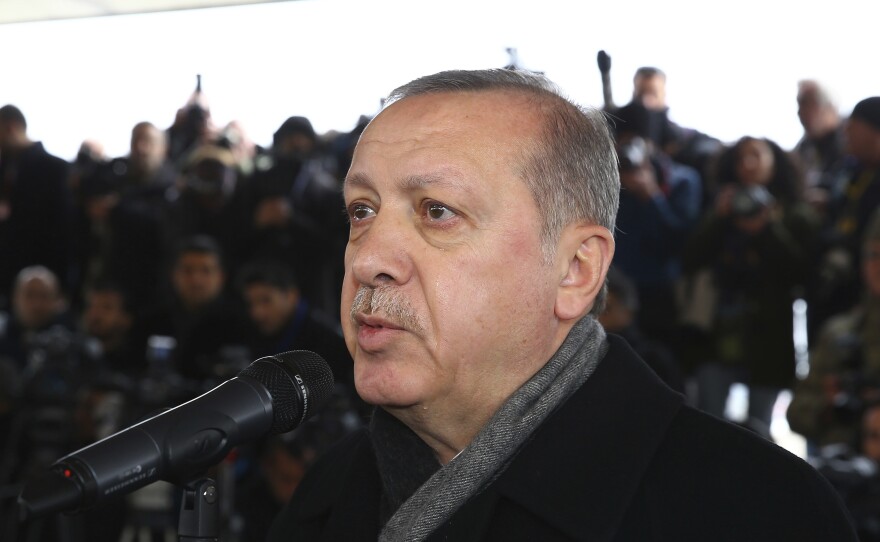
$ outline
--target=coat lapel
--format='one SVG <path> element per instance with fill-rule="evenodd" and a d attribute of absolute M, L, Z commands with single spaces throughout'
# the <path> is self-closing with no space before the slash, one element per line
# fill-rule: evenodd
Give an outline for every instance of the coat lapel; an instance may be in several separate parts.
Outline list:
<path fill-rule="evenodd" d="M 512 500 L 573 538 L 595 541 L 612 539 L 647 470 L 655 451 L 662 441 L 667 428 L 683 403 L 683 397 L 670 389 L 643 363 L 623 340 L 609 335 L 610 351 L 585 384 L 545 422 L 497 481 L 494 487 L 501 495 Z"/>

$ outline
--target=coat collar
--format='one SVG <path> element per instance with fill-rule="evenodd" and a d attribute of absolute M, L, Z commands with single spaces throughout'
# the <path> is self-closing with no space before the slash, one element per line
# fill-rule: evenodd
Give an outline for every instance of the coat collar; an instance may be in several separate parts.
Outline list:
<path fill-rule="evenodd" d="M 667 428 L 683 403 L 683 397 L 666 386 L 637 356 L 622 338 L 609 334 L 610 349 L 594 373 L 574 395 L 546 420 L 495 483 L 456 513 L 452 522 L 468 527 L 456 540 L 480 540 L 489 522 L 488 513 L 499 496 L 512 500 L 573 538 L 601 541 L 611 539 L 636 492 L 656 450 L 662 441 Z M 358 435 L 344 454 L 350 457 L 342 462 L 347 468 L 319 473 L 320 484 L 302 504 L 299 516 L 307 521 L 328 514 L 330 530 L 324 532 L 324 540 L 374 540 L 379 530 L 378 520 L 381 483 L 369 438 L 365 432 Z M 344 511 L 344 517 L 334 519 L 333 515 Z"/>
<path fill-rule="evenodd" d="M 684 398 L 666 386 L 637 356 L 622 338 L 609 335 L 610 350 L 594 373 L 581 388 L 544 423 L 495 484 L 499 494 L 514 501 L 561 530 L 578 539 L 607 540 L 613 536 L 637 490 L 656 450 L 662 442 L 667 428 L 683 403 Z"/>

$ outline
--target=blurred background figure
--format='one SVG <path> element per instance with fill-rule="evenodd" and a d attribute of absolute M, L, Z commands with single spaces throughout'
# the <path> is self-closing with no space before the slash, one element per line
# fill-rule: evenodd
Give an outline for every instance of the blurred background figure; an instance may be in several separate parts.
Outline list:
<path fill-rule="evenodd" d="M 355 390 L 352 367 L 353 363 L 343 337 L 338 318 L 332 317 L 312 305 L 302 294 L 290 269 L 276 262 L 254 262 L 242 269 L 237 281 L 238 287 L 246 304 L 251 323 L 251 337 L 248 343 L 252 357 L 257 358 L 279 352 L 302 349 L 320 352 L 332 370 L 338 391 L 355 410 L 366 416 L 372 409 L 360 399 Z"/>
<path fill-rule="evenodd" d="M 311 463 L 317 456 L 317 452 L 300 438 L 292 439 L 288 436 L 282 435 L 269 438 L 256 452 L 256 468 L 248 474 L 241 484 L 240 492 L 236 496 L 236 505 L 242 523 L 241 532 L 241 540 L 261 541 L 266 539 L 270 527 L 275 517 L 289 501 Z"/>
<path fill-rule="evenodd" d="M 123 287 L 109 280 L 102 280 L 91 283 L 86 289 L 85 304 L 82 320 L 82 329 L 86 336 L 93 338 L 97 344 L 95 355 L 105 370 L 120 373 L 133 379 L 146 376 L 145 344 L 139 342 L 135 336 L 135 313 L 129 296 Z"/>
<path fill-rule="evenodd" d="M 243 347 L 246 335 L 246 323 L 241 306 L 227 291 L 227 274 L 222 247 L 211 236 L 198 235 L 182 239 L 178 244 L 170 272 L 171 295 L 149 310 L 143 320 L 142 336 L 149 347 L 160 343 L 173 345 L 170 368 L 186 378 L 199 382 L 216 383 L 218 379 L 232 377 L 248 363 L 247 354 Z"/>
<path fill-rule="evenodd" d="M 83 391 L 97 377 L 98 369 L 87 344 L 75 331 L 60 289 L 58 278 L 45 266 L 31 266 L 21 270 L 15 280 L 11 319 L 6 320 L 5 330 L 0 330 L 0 363 L 15 388 L 3 390 L 12 395 L 5 400 L 11 408 L 6 414 L 0 439 L 0 486 L 19 483 L 44 470 L 54 461 L 84 442 L 77 416 L 78 405 Z M 59 529 L 87 529 L 93 524 L 85 518 L 67 521 L 46 520 L 48 540 L 57 540 Z M 0 502 L 0 518 L 5 519 L 14 509 L 5 509 Z"/>
<path fill-rule="evenodd" d="M 80 287 L 72 289 L 71 296 L 74 307 L 82 307 L 83 286 L 96 280 L 110 278 L 126 290 L 134 306 L 142 306 L 152 302 L 159 291 L 162 266 L 165 250 L 161 217 L 145 201 L 122 195 L 121 180 L 112 172 L 113 163 L 100 166 L 91 174 L 81 178 L 78 195 L 79 203 L 73 248 L 72 273 Z"/>
<path fill-rule="evenodd" d="M 47 332 L 54 326 L 60 326 L 65 329 L 72 329 L 72 324 L 66 310 L 67 306 L 63 297 L 57 276 L 45 266 L 32 266 L 23 269 L 17 274 L 14 284 L 11 313 L 0 313 L 0 357 L 11 361 L 19 371 L 23 371 L 29 362 L 29 355 L 33 346 L 40 342 L 39 335 Z"/>
<path fill-rule="evenodd" d="M 196 87 L 184 106 L 177 111 L 174 122 L 166 131 L 168 144 L 167 149 L 168 158 L 172 164 L 179 168 L 189 160 L 189 154 L 198 148 L 214 140 L 216 133 L 216 128 L 213 123 L 207 98 L 202 88 L 201 75 L 197 75 Z"/>
<path fill-rule="evenodd" d="M 79 192 L 81 179 L 94 175 L 98 168 L 107 163 L 108 159 L 102 143 L 91 139 L 87 139 L 82 142 L 71 166 L 68 178 L 68 184 L 75 200 Z"/>
<path fill-rule="evenodd" d="M 640 103 L 648 109 L 652 111 L 664 111 L 668 109 L 666 98 L 666 74 L 658 68 L 654 67 L 641 67 L 636 72 L 633 78 L 633 93 L 631 103 Z"/>
<path fill-rule="evenodd" d="M 866 405 L 861 422 L 861 447 L 862 453 L 880 467 L 880 402 L 875 401 Z"/>
<path fill-rule="evenodd" d="M 842 166 L 845 148 L 843 129 L 844 125 L 836 103 L 828 90 L 815 80 L 803 80 L 798 83 L 797 103 L 799 119 L 804 131 L 803 136 L 794 148 L 794 152 L 799 159 L 804 172 L 804 177 L 807 189 L 804 196 L 819 209 L 824 209 L 835 188 L 837 174 Z"/>
<path fill-rule="evenodd" d="M 149 122 L 140 122 L 134 126 L 131 133 L 129 156 L 114 159 L 109 166 L 110 174 L 114 180 L 114 184 L 122 197 L 140 202 L 159 214 L 167 206 L 170 196 L 169 192 L 173 187 L 178 175 L 177 170 L 172 166 L 167 157 L 168 147 L 167 134 Z"/>
<path fill-rule="evenodd" d="M 731 384 L 741 382 L 749 386 L 749 426 L 768 437 L 773 410 L 779 390 L 792 387 L 795 367 L 792 304 L 801 295 L 811 248 L 818 226 L 816 215 L 802 199 L 802 181 L 791 159 L 776 143 L 766 139 L 744 137 L 723 153 L 718 162 L 717 177 L 719 187 L 713 207 L 692 235 L 683 255 L 685 269 L 690 275 L 706 270 L 714 290 L 714 301 L 709 318 L 704 356 L 696 370 L 697 406 L 715 416 L 723 417 Z"/>
<path fill-rule="evenodd" d="M 230 150 L 214 144 L 199 146 L 190 154 L 178 180 L 179 197 L 170 204 L 165 222 L 166 250 L 173 255 L 179 240 L 198 235 L 211 236 L 220 246 L 231 267 L 229 271 L 234 274 L 236 265 L 247 259 L 250 230 L 248 226 L 250 211 L 245 188 L 240 182 L 234 156 Z"/>
<path fill-rule="evenodd" d="M 866 404 L 860 416 L 860 435 L 857 447 L 853 449 L 843 445 L 833 445 L 823 448 L 819 456 L 810 459 L 810 463 L 819 470 L 838 492 L 843 500 L 852 518 L 861 542 L 880 542 L 880 520 L 877 513 L 880 508 L 880 402 L 873 401 Z"/>
<path fill-rule="evenodd" d="M 348 225 L 344 209 L 341 183 L 334 175 L 335 163 L 324 151 L 309 120 L 299 115 L 286 119 L 274 134 L 270 167 L 255 172 L 250 186 L 254 235 L 248 260 L 272 259 L 294 268 L 302 287 L 314 305 L 328 312 L 335 312 L 339 304 L 345 244 L 348 238 Z"/>
<path fill-rule="evenodd" d="M 68 285 L 68 269 L 70 249 L 71 200 L 68 182 L 69 163 L 46 152 L 41 143 L 33 141 L 28 137 L 26 120 L 21 110 L 12 105 L 0 106 L 0 256 L 0 309 L 7 307 L 13 279 L 22 268 L 34 265 L 44 265 L 54 273 L 65 290 Z"/>
<path fill-rule="evenodd" d="M 639 310 L 639 299 L 635 284 L 618 269 L 612 267 L 608 274 L 608 290 L 605 309 L 599 316 L 599 320 L 607 332 L 622 336 L 629 344 L 667 385 L 684 395 L 686 390 L 682 371 L 672 351 L 663 345 L 644 336 L 636 321 Z"/>
<path fill-rule="evenodd" d="M 652 66 L 644 66 L 637 69 L 633 77 L 633 88 L 631 100 L 627 105 L 641 104 L 649 111 L 648 120 L 647 137 L 654 142 L 655 147 L 679 163 L 690 166 L 697 170 L 706 179 L 711 159 L 721 151 L 722 145 L 719 140 L 692 128 L 685 128 L 670 120 L 667 99 L 667 76 L 663 70 Z M 615 115 L 619 108 L 614 104 L 610 80 L 611 58 L 605 51 L 600 51 L 597 60 L 602 79 L 605 110 Z"/>
<path fill-rule="evenodd" d="M 811 284 L 809 301 L 811 306 L 810 321 L 811 336 L 815 335 L 828 318 L 849 308 L 858 301 L 862 289 L 861 258 L 861 243 L 871 215 L 880 205 L 880 96 L 863 99 L 854 108 L 846 122 L 844 130 L 847 156 L 828 202 L 816 260 L 814 266 L 816 270 Z"/>
<path fill-rule="evenodd" d="M 290 499 L 308 468 L 335 443 L 362 426 L 363 422 L 347 396 L 337 389 L 328 402 L 317 415 L 290 433 L 268 437 L 257 442 L 255 446 L 249 447 L 239 466 L 243 472 L 236 485 L 235 508 L 239 521 L 233 522 L 240 525 L 235 533 L 241 541 L 261 541 L 265 539 L 274 518 Z"/>
<path fill-rule="evenodd" d="M 846 147 L 849 158 L 844 172 L 842 188 L 833 194 L 828 206 L 828 222 L 822 240 L 819 284 L 814 301 L 817 312 L 813 326 L 818 326 L 828 316 L 846 309 L 857 301 L 861 287 L 860 265 L 861 251 L 860 244 L 872 213 L 880 206 L 880 96 L 865 99 L 856 104 L 845 126 Z"/>
<path fill-rule="evenodd" d="M 330 366 L 335 378 L 353 391 L 352 362 L 343 338 L 338 320 L 311 306 L 308 300 L 303 297 L 290 269 L 275 262 L 255 262 L 243 269 L 237 282 L 246 304 L 254 332 L 249 344 L 253 356 L 259 357 L 285 351 L 301 349 L 320 352 Z"/>
<path fill-rule="evenodd" d="M 255 171 L 257 159 L 265 154 L 265 150 L 255 144 L 248 134 L 241 122 L 233 120 L 228 123 L 218 134 L 216 143 L 222 147 L 227 148 L 231 151 L 240 176 L 243 178 L 249 178 Z"/>
<path fill-rule="evenodd" d="M 806 379 L 798 383 L 787 414 L 791 428 L 806 437 L 811 444 L 811 453 L 816 454 L 819 448 L 833 444 L 844 445 L 851 450 L 859 448 L 859 427 L 866 402 L 880 400 L 880 212 L 876 212 L 866 233 L 862 248 L 862 273 L 864 284 L 860 301 L 845 311 L 833 316 L 825 322 L 810 355 L 810 372 Z"/>
<path fill-rule="evenodd" d="M 674 161 L 659 148 L 651 135 L 653 129 L 651 112 L 640 103 L 632 103 L 617 110 L 614 115 L 621 185 L 620 202 L 616 225 L 617 232 L 614 265 L 635 283 L 639 299 L 638 324 L 648 338 L 671 344 L 676 334 L 677 316 L 675 285 L 681 275 L 681 252 L 688 237 L 700 217 L 701 203 L 701 180 L 697 171 Z"/>

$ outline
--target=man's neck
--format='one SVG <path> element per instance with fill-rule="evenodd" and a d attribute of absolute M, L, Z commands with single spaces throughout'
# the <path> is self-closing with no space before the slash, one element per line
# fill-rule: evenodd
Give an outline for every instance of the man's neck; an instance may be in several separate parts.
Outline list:
<path fill-rule="evenodd" d="M 446 416 L 438 416 L 428 408 L 412 407 L 400 409 L 389 407 L 383 407 L 388 412 L 410 428 L 413 432 L 433 450 L 438 462 L 442 465 L 446 465 L 467 446 L 486 424 L 497 409 L 503 402 L 502 400 L 494 409 L 481 415 L 476 412 L 471 412 L 469 416 L 450 421 L 446 421 Z"/>
<path fill-rule="evenodd" d="M 31 140 L 25 135 L 12 137 L 7 143 L 2 150 L 2 153 L 11 156 L 16 156 L 20 154 L 24 151 L 33 146 L 35 142 Z"/>

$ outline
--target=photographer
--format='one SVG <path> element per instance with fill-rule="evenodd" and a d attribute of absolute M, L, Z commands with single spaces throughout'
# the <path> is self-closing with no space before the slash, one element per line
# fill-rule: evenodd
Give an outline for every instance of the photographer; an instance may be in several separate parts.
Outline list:
<path fill-rule="evenodd" d="M 852 519 L 861 542 L 880 542 L 880 518 L 877 513 L 880 508 L 880 402 L 875 400 L 865 404 L 860 417 L 858 442 L 854 444 L 855 448 L 845 445 L 829 445 L 822 448 L 818 457 L 811 458 L 810 462 L 831 484 L 841 497 Z"/>
<path fill-rule="evenodd" d="M 791 428 L 804 436 L 814 445 L 844 444 L 851 447 L 856 447 L 859 421 L 865 402 L 880 398 L 880 213 L 875 212 L 862 245 L 862 274 L 864 286 L 861 302 L 846 312 L 837 315 L 828 320 L 823 327 L 817 344 L 810 356 L 811 366 L 809 376 L 797 386 L 787 415 Z"/>
<path fill-rule="evenodd" d="M 256 171 L 249 185 L 252 208 L 251 223 L 253 234 L 248 244 L 249 250 L 244 259 L 251 261 L 260 260 L 273 260 L 294 269 L 304 293 L 315 306 L 329 313 L 338 310 L 344 247 L 348 237 L 348 222 L 340 211 L 345 207 L 340 183 L 332 173 L 328 157 L 310 121 L 306 117 L 294 116 L 286 119 L 274 134 L 271 154 Z"/>
<path fill-rule="evenodd" d="M 155 350 L 157 341 L 172 345 L 168 360 L 172 363 L 167 369 L 196 382 L 210 382 L 225 376 L 229 372 L 242 369 L 241 352 L 245 337 L 246 322 L 243 309 L 234 297 L 227 294 L 228 260 L 223 250 L 213 237 L 205 235 L 184 237 L 177 245 L 169 275 L 173 294 L 147 311 L 142 320 L 141 335 L 148 348 L 148 358 L 160 356 Z"/>
<path fill-rule="evenodd" d="M 621 185 L 620 202 L 616 224 L 618 232 L 614 262 L 616 267 L 633 280 L 638 291 L 640 310 L 639 325 L 646 335 L 655 340 L 669 341 L 674 331 L 675 317 L 674 285 L 681 272 L 681 251 L 688 236 L 699 218 L 701 197 L 701 179 L 695 170 L 674 161 L 656 147 L 650 135 L 656 129 L 655 116 L 642 104 L 632 103 L 619 109 L 614 113 Z"/>
<path fill-rule="evenodd" d="M 245 260 L 243 256 L 249 249 L 250 231 L 248 227 L 249 205 L 245 185 L 239 176 L 234 156 L 230 150 L 213 144 L 201 146 L 191 153 L 178 181 L 179 197 L 169 206 L 165 222 L 165 251 L 172 258 L 176 257 L 175 250 L 180 240 L 197 235 L 208 235 L 219 243 L 231 273 L 235 272 L 235 265 Z"/>
<path fill-rule="evenodd" d="M 677 162 L 695 168 L 702 177 L 706 177 L 712 158 L 722 150 L 722 145 L 719 140 L 692 128 L 682 127 L 670 119 L 667 101 L 667 77 L 665 72 L 659 68 L 651 66 L 643 66 L 637 69 L 633 77 L 633 88 L 630 102 L 621 109 L 614 104 L 610 80 L 611 58 L 605 50 L 598 52 L 597 61 L 602 80 L 604 101 L 604 109 L 616 115 L 624 108 L 634 105 L 640 105 L 646 108 L 651 118 L 652 127 L 648 136 L 657 148 Z"/>
<path fill-rule="evenodd" d="M 749 386 L 749 412 L 752 428 L 768 437 L 773 408 L 779 391 L 792 385 L 795 365 L 793 338 L 792 303 L 802 286 L 809 253 L 817 231 L 817 220 L 811 208 L 802 200 L 800 176 L 789 156 L 775 143 L 766 139 L 744 137 L 720 156 L 717 165 L 718 190 L 714 205 L 689 241 L 683 256 L 686 272 L 692 276 L 704 270 L 709 273 L 714 290 L 705 356 L 697 370 L 698 406 L 711 414 L 723 416 L 730 385 L 739 381 Z"/>
<path fill-rule="evenodd" d="M 46 331 L 55 326 L 60 326 L 68 329 L 72 327 L 66 305 L 57 276 L 45 266 L 30 266 L 19 271 L 13 284 L 12 307 L 11 313 L 0 313 L 0 358 L 9 361 L 18 370 L 23 370 L 28 362 L 34 337 L 41 332 Z"/>

